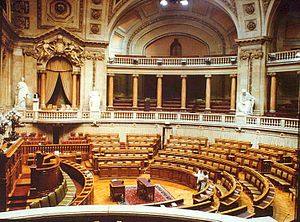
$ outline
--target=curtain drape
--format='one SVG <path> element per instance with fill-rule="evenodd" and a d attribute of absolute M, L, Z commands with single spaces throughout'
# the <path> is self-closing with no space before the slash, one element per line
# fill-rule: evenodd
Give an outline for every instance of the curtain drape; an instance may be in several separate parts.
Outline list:
<path fill-rule="evenodd" d="M 46 103 L 48 103 L 54 91 L 55 87 L 57 83 L 58 75 L 60 75 L 62 81 L 63 89 L 68 100 L 71 101 L 72 91 L 72 67 L 70 63 L 66 60 L 62 58 L 54 58 L 47 63 L 46 69 L 47 73 L 46 84 Z"/>
<path fill-rule="evenodd" d="M 61 78 L 64 91 L 66 96 L 69 101 L 73 101 L 71 100 L 72 98 L 72 72 L 70 71 L 68 72 L 61 72 L 60 74 Z"/>

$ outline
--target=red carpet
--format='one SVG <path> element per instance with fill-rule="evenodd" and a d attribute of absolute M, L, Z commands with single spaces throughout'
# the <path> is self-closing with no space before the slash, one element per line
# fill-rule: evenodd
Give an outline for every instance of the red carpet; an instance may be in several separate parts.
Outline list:
<path fill-rule="evenodd" d="M 141 204 L 152 203 L 152 201 L 146 201 L 139 196 L 137 194 L 137 190 L 136 186 L 126 186 L 125 191 L 125 203 L 123 204 L 132 205 Z M 161 186 L 161 185 L 157 184 L 155 186 L 155 194 L 153 203 L 154 202 L 160 202 L 174 199 L 174 197 L 166 190 Z"/>

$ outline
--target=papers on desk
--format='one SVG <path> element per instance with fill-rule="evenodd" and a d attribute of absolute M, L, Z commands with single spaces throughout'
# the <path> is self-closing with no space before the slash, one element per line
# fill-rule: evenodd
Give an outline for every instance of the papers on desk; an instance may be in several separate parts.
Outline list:
<path fill-rule="evenodd" d="M 172 202 L 171 205 L 173 207 L 177 207 L 178 205 L 174 202 Z"/>

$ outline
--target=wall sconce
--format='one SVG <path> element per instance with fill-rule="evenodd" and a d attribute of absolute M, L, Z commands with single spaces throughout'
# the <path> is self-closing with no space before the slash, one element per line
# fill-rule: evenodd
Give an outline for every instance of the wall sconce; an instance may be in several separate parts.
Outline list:
<path fill-rule="evenodd" d="M 139 60 L 136 58 L 133 59 L 133 64 L 136 65 L 140 64 L 139 63 Z"/>
<path fill-rule="evenodd" d="M 232 57 L 231 56 L 230 61 L 232 65 L 237 63 L 237 58 L 236 57 Z"/>
<path fill-rule="evenodd" d="M 207 65 L 211 65 L 211 59 L 210 58 L 206 58 L 205 61 L 206 66 Z"/>
<path fill-rule="evenodd" d="M 162 59 L 157 59 L 157 65 L 162 65 L 163 62 Z"/>

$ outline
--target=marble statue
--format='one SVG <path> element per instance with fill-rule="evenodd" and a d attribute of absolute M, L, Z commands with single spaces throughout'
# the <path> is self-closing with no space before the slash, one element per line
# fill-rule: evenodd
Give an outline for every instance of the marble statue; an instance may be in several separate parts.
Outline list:
<path fill-rule="evenodd" d="M 22 77 L 20 82 L 17 84 L 16 91 L 16 98 L 15 107 L 18 107 L 16 108 L 22 110 L 26 109 L 26 102 L 27 98 L 30 98 L 30 93 L 27 84 L 26 85 L 24 77 Z"/>
<path fill-rule="evenodd" d="M 248 92 L 244 89 L 242 89 L 238 104 L 237 105 L 237 114 L 245 115 L 249 115 L 253 114 L 253 109 L 255 101 L 255 98 Z"/>
<path fill-rule="evenodd" d="M 100 93 L 94 89 L 92 89 L 94 90 L 90 92 L 89 97 L 89 107 L 90 111 L 95 112 L 99 112 L 100 110 Z"/>

